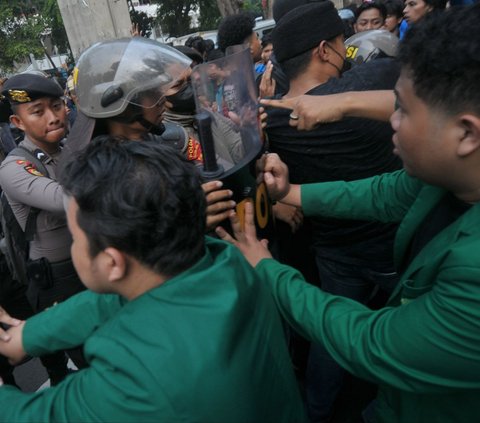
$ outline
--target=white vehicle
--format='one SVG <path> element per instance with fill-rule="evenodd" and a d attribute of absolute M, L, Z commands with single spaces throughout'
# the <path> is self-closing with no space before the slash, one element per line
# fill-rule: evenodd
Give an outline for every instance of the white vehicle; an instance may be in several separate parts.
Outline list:
<path fill-rule="evenodd" d="M 255 25 L 254 30 L 257 34 L 259 39 L 262 40 L 263 36 L 268 34 L 272 32 L 275 26 L 275 21 L 272 19 L 268 19 L 266 20 L 258 20 Z"/>

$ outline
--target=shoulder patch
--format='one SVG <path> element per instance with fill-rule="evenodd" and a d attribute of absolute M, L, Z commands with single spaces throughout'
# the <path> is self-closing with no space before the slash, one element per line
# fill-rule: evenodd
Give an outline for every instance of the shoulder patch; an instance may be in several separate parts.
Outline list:
<path fill-rule="evenodd" d="M 41 177 L 45 176 L 40 172 L 39 172 L 31 162 L 24 160 L 18 160 L 15 162 L 19 165 L 24 166 L 24 169 L 29 173 L 35 176 Z"/>
<path fill-rule="evenodd" d="M 189 137 L 187 148 L 187 160 L 192 161 L 196 161 L 203 162 L 203 155 L 200 143 L 195 139 L 193 137 Z"/>

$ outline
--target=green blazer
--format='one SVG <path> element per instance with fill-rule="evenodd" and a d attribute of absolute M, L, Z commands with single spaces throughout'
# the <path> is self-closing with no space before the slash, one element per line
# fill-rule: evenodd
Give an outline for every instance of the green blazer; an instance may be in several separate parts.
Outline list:
<path fill-rule="evenodd" d="M 34 393 L 23 393 L 12 387 L 0 387 L 0 422 L 204 422 L 208 423 L 247 422 L 305 422 L 304 411 L 289 357 L 279 315 L 267 286 L 260 282 L 255 272 L 235 248 L 219 240 L 208 239 L 206 255 L 188 270 L 129 302 L 116 295 L 82 293 L 28 320 L 24 329 L 24 346 L 27 352 L 38 355 L 84 343 L 84 351 L 89 367 L 70 376 L 58 386 Z"/>
<path fill-rule="evenodd" d="M 256 270 L 269 281 L 278 306 L 289 323 L 310 339 L 323 343 L 332 356 L 346 369 L 356 375 L 379 384 L 378 402 L 376 408 L 376 421 L 388 423 L 443 422 L 480 422 L 480 205 L 475 205 L 428 243 L 402 274 L 400 281 L 386 308 L 375 311 L 346 298 L 333 296 L 305 283 L 299 273 L 272 260 L 261 260 Z M 395 245 L 395 259 L 397 264 L 401 264 L 412 237 L 420 224 L 446 192 L 410 177 L 403 171 L 358 181 L 302 185 L 302 204 L 306 215 L 321 215 L 388 222 L 400 222 Z"/>

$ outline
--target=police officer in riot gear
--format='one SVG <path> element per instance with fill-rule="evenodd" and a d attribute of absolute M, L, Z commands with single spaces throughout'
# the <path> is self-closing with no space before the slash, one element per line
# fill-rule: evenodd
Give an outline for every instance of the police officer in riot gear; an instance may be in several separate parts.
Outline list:
<path fill-rule="evenodd" d="M 182 128 L 173 124 L 169 125 L 163 122 L 166 101 L 185 87 L 182 81 L 186 81 L 191 71 L 189 58 L 172 47 L 140 37 L 95 43 L 80 56 L 74 74 L 74 80 L 78 101 L 78 115 L 65 147 L 70 150 L 77 150 L 87 145 L 94 136 L 106 134 L 137 140 L 156 139 L 160 142 L 168 143 L 191 159 L 196 160 L 200 155 L 189 156 L 189 140 Z M 230 190 L 220 189 L 222 185 L 217 180 L 202 185 L 207 195 L 207 227 L 212 228 L 227 217 L 234 206 Z"/>

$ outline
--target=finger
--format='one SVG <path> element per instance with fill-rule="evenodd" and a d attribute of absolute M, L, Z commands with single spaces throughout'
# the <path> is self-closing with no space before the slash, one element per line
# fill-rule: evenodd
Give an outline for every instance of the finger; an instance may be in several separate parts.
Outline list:
<path fill-rule="evenodd" d="M 207 206 L 209 207 L 221 202 L 231 203 L 235 203 L 234 202 L 231 198 L 233 194 L 234 193 L 230 190 L 222 190 L 218 191 L 215 191 L 208 194 L 207 194 L 206 198 Z"/>
<path fill-rule="evenodd" d="M 292 109 L 294 108 L 296 103 L 296 99 L 294 98 L 290 98 L 286 99 L 261 99 L 260 102 L 263 106 L 270 107 L 274 107 L 284 109 Z"/>
<path fill-rule="evenodd" d="M 215 231 L 219 238 L 234 245 L 236 245 L 236 241 L 225 229 L 220 226 L 219 226 L 215 228 Z"/>
<path fill-rule="evenodd" d="M 225 212 L 226 211 L 232 210 L 236 205 L 235 201 L 231 200 L 227 201 L 221 201 L 213 202 L 207 206 L 207 207 L 206 211 L 207 215 L 214 215 Z"/>
<path fill-rule="evenodd" d="M 230 221 L 233 232 L 233 235 L 236 240 L 240 242 L 245 240 L 245 235 L 243 225 L 237 213 L 232 213 L 230 216 Z"/>
<path fill-rule="evenodd" d="M 245 235 L 250 238 L 254 239 L 258 238 L 256 236 L 256 229 L 254 221 L 255 219 L 254 210 L 254 206 L 252 201 L 248 201 L 246 205 L 245 206 L 245 221 L 244 225 Z"/>
<path fill-rule="evenodd" d="M 224 184 L 220 181 L 216 180 L 217 181 L 210 181 L 202 184 L 202 188 L 205 194 L 207 194 L 213 191 L 219 190 L 223 185 Z"/>
<path fill-rule="evenodd" d="M 3 307 L 0 307 L 0 322 L 6 324 L 10 326 L 18 326 L 21 322 L 21 320 L 13 318 L 7 313 Z"/>
<path fill-rule="evenodd" d="M 213 230 L 215 228 L 219 225 L 224 221 L 229 218 L 233 211 L 232 209 L 229 209 L 219 213 L 207 214 L 206 223 L 207 231 Z"/>

